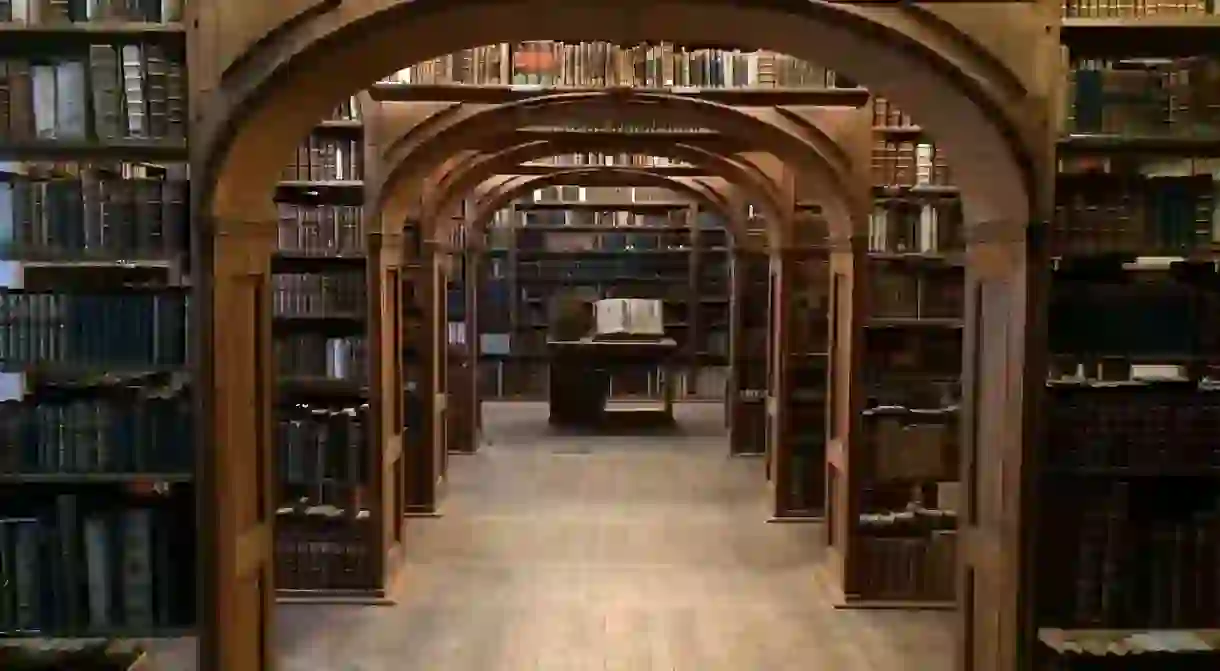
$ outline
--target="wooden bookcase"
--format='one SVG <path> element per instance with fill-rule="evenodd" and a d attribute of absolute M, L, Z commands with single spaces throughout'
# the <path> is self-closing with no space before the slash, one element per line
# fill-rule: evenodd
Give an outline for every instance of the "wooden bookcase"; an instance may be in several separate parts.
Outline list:
<path fill-rule="evenodd" d="M 188 315 L 198 269 L 191 266 L 185 67 L 186 33 L 178 3 L 143 11 L 131 7 L 115 22 L 93 24 L 67 6 L 63 15 L 13 16 L 25 7 L 0 6 L 0 245 L 4 330 L 0 343 L 0 565 L 4 567 L 0 630 L 6 638 L 147 638 L 188 635 L 196 630 L 197 537 L 197 415 L 192 397 L 198 361 L 188 344 L 193 329 Z"/>
<path fill-rule="evenodd" d="M 395 479 L 385 477 L 386 437 L 381 421 L 379 373 L 384 286 L 381 238 L 372 236 L 364 213 L 366 153 L 361 97 L 352 97 L 316 128 L 286 167 L 276 195 L 280 216 L 271 287 L 274 349 L 280 385 L 276 408 L 276 471 L 278 475 L 276 530 L 276 584 L 281 601 L 293 603 L 378 602 L 386 599 L 392 566 L 386 559 L 394 548 L 396 520 L 388 519 L 383 501 L 394 496 Z"/>
<path fill-rule="evenodd" d="M 1046 311 L 1046 387 L 1039 390 L 1037 431 L 1030 439 L 1021 525 L 1029 530 L 1024 569 L 1029 580 L 1028 611 L 1016 638 L 1034 669 L 1216 668 L 1220 656 L 1220 454 L 1211 438 L 1218 406 L 1214 383 L 1220 347 L 1220 276 L 1216 272 L 1217 226 L 1215 159 L 1219 154 L 1215 100 L 1220 81 L 1215 45 L 1220 38 L 1220 23 L 1210 2 L 1137 16 L 1135 6 L 1100 16 L 1091 7 L 1067 6 L 1061 37 L 1068 53 L 1065 133 L 1060 143 L 1054 219 L 1031 239 L 1029 258 L 1043 270 L 1036 280 Z M 1108 650 L 1131 651 L 1117 658 Z"/>
<path fill-rule="evenodd" d="M 481 309 L 498 313 L 486 323 L 506 325 L 512 330 L 506 335 L 483 329 L 483 334 L 509 337 L 510 354 L 495 353 L 482 360 L 485 398 L 545 398 L 547 357 L 544 341 L 563 301 L 554 295 L 558 286 L 578 287 L 584 301 L 602 297 L 652 297 L 664 299 L 667 335 L 677 340 L 683 351 L 686 380 L 697 380 L 700 368 L 727 364 L 728 331 L 727 232 L 717 217 L 684 200 L 636 200 L 617 187 L 587 187 L 585 194 L 606 192 L 597 202 L 574 200 L 581 187 L 560 187 L 572 192 L 573 200 L 520 201 L 515 206 L 506 246 L 490 245 L 479 265 L 495 268 L 507 291 L 510 307 L 483 301 Z M 619 381 L 621 392 L 657 395 L 659 380 L 646 378 Z M 699 391 L 709 392 L 719 385 L 706 382 Z M 492 225 L 487 236 L 505 236 Z"/>
<path fill-rule="evenodd" d="M 831 363 L 831 385 L 843 393 L 832 413 L 827 464 L 828 498 L 832 510 L 827 532 L 835 552 L 835 573 L 847 607 L 952 608 L 956 603 L 957 523 L 960 451 L 958 435 L 965 274 L 960 204 L 942 153 L 907 116 L 883 98 L 874 98 L 872 173 L 874 203 L 867 238 L 833 245 L 830 298 L 834 331 L 842 341 Z"/>

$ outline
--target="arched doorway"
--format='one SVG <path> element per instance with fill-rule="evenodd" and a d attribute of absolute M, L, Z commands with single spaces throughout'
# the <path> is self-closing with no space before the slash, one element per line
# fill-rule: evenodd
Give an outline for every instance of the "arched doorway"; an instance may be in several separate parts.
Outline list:
<path fill-rule="evenodd" d="M 616 3 L 576 6 L 561 2 L 438 2 L 396 3 L 371 1 L 360 3 L 302 3 L 282 8 L 260 8 L 256 17 L 239 4 L 199 14 L 196 25 L 207 38 L 197 41 L 196 117 L 208 132 L 194 145 L 204 186 L 196 201 L 213 234 L 205 257 L 213 264 L 213 283 L 202 292 L 205 304 L 237 297 L 257 313 L 259 284 L 243 279 L 260 275 L 263 255 L 246 230 L 262 220 L 279 160 L 338 97 L 363 86 L 400 64 L 478 44 L 530 38 L 633 41 L 649 39 L 740 44 L 747 47 L 773 48 L 836 67 L 905 107 L 947 148 L 962 183 L 969 223 L 996 239 L 1011 241 L 1044 200 L 1036 172 L 1047 160 L 1037 147 L 1046 131 L 1042 89 L 1025 87 L 974 43 L 937 30 L 934 22 L 912 20 L 901 10 L 872 10 L 793 0 L 746 8 L 731 2 Z M 213 342 L 214 320 L 209 311 L 204 321 L 204 375 L 228 395 L 222 400 L 206 392 L 205 410 L 215 428 L 212 439 L 233 450 L 259 449 L 265 437 L 243 430 L 238 420 L 265 385 L 252 384 L 247 371 L 220 371 L 210 364 L 214 344 L 243 350 L 263 339 L 254 324 Z M 221 583 L 234 585 L 230 608 L 252 609 L 261 602 L 259 580 L 265 577 L 265 514 L 256 501 L 243 501 L 218 511 L 230 538 L 216 540 Z M 1006 21 L 996 45 L 1014 45 L 1006 58 L 1037 63 L 1047 54 L 1023 40 L 1050 32 L 1051 24 L 1033 9 L 1023 17 L 1017 8 L 1003 8 L 990 17 Z M 1001 244 L 987 268 L 978 270 L 1018 308 L 1026 301 L 1023 258 L 1017 246 Z M 980 362 L 998 358 L 1008 404 L 1019 404 L 1023 351 L 1006 344 L 994 351 L 981 341 Z M 988 539 L 990 556 L 1003 556 L 1012 539 Z M 211 477 L 225 478 L 232 465 L 221 456 Z M 224 633 L 240 641 L 239 625 L 229 622 Z M 241 658 L 229 658 L 216 665 L 243 669 Z M 1016 55 L 1018 49 L 1033 53 L 1027 61 Z M 246 637 L 247 648 L 260 647 L 256 640 Z M 999 614 L 1017 610 L 1000 603 Z M 979 412 L 980 423 L 992 415 Z"/>

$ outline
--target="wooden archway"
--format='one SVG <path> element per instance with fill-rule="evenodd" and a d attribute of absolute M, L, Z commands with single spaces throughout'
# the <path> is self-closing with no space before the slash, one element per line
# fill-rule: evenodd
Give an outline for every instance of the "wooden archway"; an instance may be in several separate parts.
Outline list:
<path fill-rule="evenodd" d="M 969 221 L 1009 221 L 1021 227 L 1029 220 L 1031 197 L 1041 189 L 1034 172 L 1046 166 L 1048 75 L 1038 73 L 1054 60 L 1055 14 L 1032 2 L 915 11 L 804 0 L 741 3 L 735 0 L 672 0 L 663 4 L 642 0 L 571 3 L 563 0 L 349 0 L 342 3 L 318 0 L 271 3 L 216 0 L 191 18 L 202 38 L 195 41 L 192 84 L 197 118 L 205 132 L 195 144 L 204 188 L 199 202 L 213 217 L 247 219 L 271 191 L 279 163 L 336 100 L 409 63 L 489 43 L 536 40 L 709 43 L 779 51 L 832 67 L 898 104 L 946 148 L 967 200 Z"/>
<path fill-rule="evenodd" d="M 475 197 L 474 208 L 466 217 L 464 224 L 480 230 L 494 214 L 523 193 L 553 185 L 643 186 L 664 188 L 679 192 L 723 214 L 732 223 L 735 219 L 730 198 L 720 190 L 706 183 L 701 184 L 694 178 L 683 178 L 666 176 L 646 168 L 594 166 L 573 168 L 542 175 L 525 175 L 487 179 L 474 190 Z M 720 184 L 721 189 L 728 188 L 729 184 Z"/>
<path fill-rule="evenodd" d="M 702 126 L 725 136 L 726 146 L 714 153 L 733 154 L 739 162 L 749 150 L 769 153 L 807 175 L 825 196 L 829 219 L 843 223 L 852 222 L 845 233 L 864 230 L 871 205 L 866 179 L 867 167 L 851 160 L 849 146 L 870 147 L 871 118 L 864 110 L 849 108 L 824 108 L 807 111 L 807 118 L 771 110 L 743 110 L 726 105 L 676 95 L 626 92 L 557 93 L 492 107 L 468 108 L 457 106 L 440 113 L 387 144 L 384 153 L 392 163 L 382 182 L 395 188 L 381 190 L 380 211 L 389 221 L 402 220 L 424 194 L 420 190 L 443 184 L 445 172 L 462 164 L 461 152 L 483 150 L 490 143 L 525 126 L 559 126 L 576 123 L 631 123 L 643 120 L 675 126 Z M 667 139 L 680 139 L 679 133 Z M 833 137 L 822 126 L 832 129 Z"/>
<path fill-rule="evenodd" d="M 270 199 L 283 160 L 337 101 L 403 65 L 487 43 L 541 39 L 580 41 L 712 43 L 779 51 L 832 67 L 898 104 L 944 147 L 961 188 L 967 225 L 973 230 L 969 295 L 987 296 L 989 338 L 981 338 L 980 298 L 969 302 L 966 388 L 974 388 L 975 369 L 988 369 L 990 394 L 965 401 L 964 424 L 986 425 L 992 441 L 973 466 L 978 471 L 1006 466 L 987 454 L 1021 454 L 1012 444 L 1023 440 L 1025 413 L 1027 349 L 1037 344 L 1025 336 L 1025 315 L 1037 305 L 1030 292 L 1022 232 L 1029 221 L 1045 216 L 1049 202 L 1051 91 L 1057 50 L 1056 17 L 1045 3 L 1005 3 L 937 9 L 935 17 L 902 7 L 861 7 L 818 0 L 591 0 L 287 0 L 282 2 L 214 1 L 188 4 L 193 171 L 198 188 L 192 190 L 204 275 L 198 287 L 202 421 L 214 427 L 203 451 L 199 489 L 207 494 L 218 533 L 207 534 L 203 552 L 216 562 L 201 586 L 212 609 L 203 632 L 203 671 L 251 671 L 271 668 L 268 632 L 272 502 L 260 492 L 240 491 L 235 483 L 268 480 L 268 464 L 256 459 L 257 474 L 237 477 L 250 463 L 238 454 L 265 454 L 269 447 L 268 417 L 269 375 L 250 376 L 270 358 L 265 312 L 268 264 L 276 218 Z M 976 621 L 985 624 L 988 636 L 976 638 L 975 668 L 1005 671 L 1017 667 L 1002 641 L 1016 636 L 1023 600 L 981 604 Z M 965 555 L 989 558 L 978 565 L 980 581 L 1006 582 L 1020 577 L 1019 529 L 1003 529 L 992 536 L 967 538 Z M 980 498 L 975 516 L 999 515 L 1012 502 Z M 1007 464 L 1003 477 L 1005 491 L 1021 490 L 1020 464 Z"/>
<path fill-rule="evenodd" d="M 574 152 L 557 150 L 555 142 L 543 141 L 511 146 L 501 150 L 490 150 L 485 154 L 472 154 L 469 159 L 451 170 L 437 185 L 425 210 L 425 218 L 448 212 L 468 193 L 494 174 L 512 174 L 514 167 L 521 163 Z M 743 190 L 775 220 L 780 216 L 782 198 L 776 184 L 755 165 L 747 160 L 740 161 L 691 145 L 678 143 L 662 145 L 658 150 L 648 150 L 647 155 L 663 156 L 685 162 L 709 172 Z M 610 142 L 592 146 L 583 145 L 577 151 L 598 151 L 622 153 L 611 137 Z M 576 167 L 603 167 L 599 166 L 571 166 Z"/>

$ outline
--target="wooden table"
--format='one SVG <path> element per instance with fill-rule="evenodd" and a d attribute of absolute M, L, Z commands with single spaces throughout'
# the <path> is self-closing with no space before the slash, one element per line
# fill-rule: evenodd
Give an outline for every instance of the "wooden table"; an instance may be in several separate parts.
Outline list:
<path fill-rule="evenodd" d="M 603 428 L 610 425 L 673 424 L 673 410 L 672 375 L 666 374 L 662 397 L 655 404 L 614 406 L 609 396 L 611 376 L 615 368 L 645 365 L 667 368 L 677 352 L 677 343 L 672 339 L 602 339 L 585 338 L 574 341 L 549 341 L 550 360 L 549 371 L 550 389 L 549 394 L 550 424 L 570 427 Z"/>

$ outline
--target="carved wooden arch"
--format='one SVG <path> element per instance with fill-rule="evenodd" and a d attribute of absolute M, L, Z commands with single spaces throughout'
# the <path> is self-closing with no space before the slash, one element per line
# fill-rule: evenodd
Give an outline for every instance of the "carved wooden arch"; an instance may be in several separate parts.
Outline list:
<path fill-rule="evenodd" d="M 558 169 L 552 173 L 558 180 L 582 178 L 597 181 L 597 185 L 618 186 L 640 186 L 647 185 L 678 189 L 691 194 L 698 193 L 700 198 L 719 202 L 716 206 L 730 216 L 733 207 L 730 202 L 752 200 L 770 217 L 780 217 L 786 210 L 769 190 L 763 192 L 725 176 L 724 166 L 696 163 L 715 176 L 709 178 L 677 177 L 644 167 L 622 166 L 572 166 L 567 169 Z M 436 208 L 435 213 L 452 212 L 462 200 L 481 202 L 486 195 L 511 179 L 544 177 L 548 175 L 513 175 L 510 170 L 492 170 L 480 171 L 478 183 L 473 181 L 475 173 L 468 173 L 472 178 L 458 190 L 451 191 L 444 205 Z M 623 179 L 647 173 L 648 179 L 657 178 L 668 180 L 666 184 L 637 184 Z M 742 198 L 730 198 L 723 192 L 738 189 L 746 195 Z M 438 239 L 447 239 L 449 231 L 441 229 L 436 232 Z M 569 184 L 592 185 L 592 183 L 555 181 L 551 184 Z M 430 220 L 441 222 L 455 220 L 437 215 Z"/>
<path fill-rule="evenodd" d="M 523 162 L 581 151 L 601 151 L 619 153 L 624 144 L 613 142 L 614 138 L 606 138 L 606 142 L 597 144 L 542 141 L 511 146 L 496 153 L 471 155 L 471 160 L 449 172 L 446 177 L 435 189 L 431 202 L 425 205 L 424 221 L 439 220 L 436 216 L 449 212 L 475 187 L 495 174 L 511 174 L 515 166 Z M 746 160 L 739 161 L 698 147 L 677 143 L 649 150 L 649 155 L 666 157 L 686 162 L 701 168 L 744 190 L 773 217 L 784 211 L 781 193 L 772 180 L 756 166 Z M 576 167 L 604 167 L 600 166 L 571 166 Z M 603 166 L 608 167 L 636 167 L 632 166 Z"/>
<path fill-rule="evenodd" d="M 720 212 L 730 224 L 730 233 L 735 236 L 745 233 L 734 215 L 732 198 L 716 186 L 699 179 L 667 176 L 647 168 L 637 168 L 602 166 L 590 166 L 558 171 L 544 175 L 499 175 L 488 179 L 475 188 L 474 208 L 463 221 L 465 225 L 481 232 L 494 213 L 508 205 L 512 200 L 529 191 L 557 185 L 612 186 L 646 186 L 664 188 L 683 193 L 692 199 Z"/>
<path fill-rule="evenodd" d="M 1046 168 L 1046 88 L 1039 81 L 1054 58 L 1048 47 L 1057 17 L 1035 2 L 936 9 L 955 30 L 911 19 L 900 7 L 857 7 L 814 0 L 674 0 L 659 4 L 649 0 L 606 0 L 574 3 L 567 0 L 305 0 L 269 4 L 232 0 L 216 0 L 192 7 L 194 25 L 204 38 L 196 40 L 192 70 L 199 128 L 206 128 L 197 142 L 203 204 L 217 217 L 242 219 L 265 205 L 281 161 L 335 100 L 406 64 L 485 44 L 540 39 L 634 43 L 646 40 L 730 44 L 746 49 L 770 49 L 829 66 L 894 101 L 913 116 L 945 149 L 962 187 L 970 221 L 1005 220 L 1023 224 L 1040 186 L 1033 173 Z M 1012 76 L 997 76 L 996 60 L 1004 63 Z M 979 59 L 979 49 L 997 58 Z"/>
<path fill-rule="evenodd" d="M 454 108 L 437 116 L 439 120 L 427 124 L 425 132 L 409 133 L 393 142 L 387 152 L 393 158 L 385 183 L 400 184 L 423 183 L 447 159 L 464 150 L 480 149 L 498 137 L 526 126 L 559 126 L 576 123 L 633 123 L 641 120 L 668 125 L 705 127 L 737 143 L 758 142 L 757 150 L 772 154 L 806 175 L 823 191 L 830 220 L 853 223 L 853 230 L 864 230 L 871 203 L 865 180 L 865 166 L 851 162 L 846 151 L 819 127 L 819 122 L 848 133 L 854 129 L 839 117 L 857 120 L 858 132 L 864 133 L 868 127 L 865 111 L 852 108 L 822 108 L 805 111 L 814 121 L 801 122 L 773 109 L 745 110 L 689 97 L 629 91 L 568 93 L 539 96 L 490 108 Z M 383 189 L 380 210 L 392 219 L 411 210 L 418 193 L 409 188 Z M 460 164 L 460 160 L 450 162 L 450 169 Z"/>

